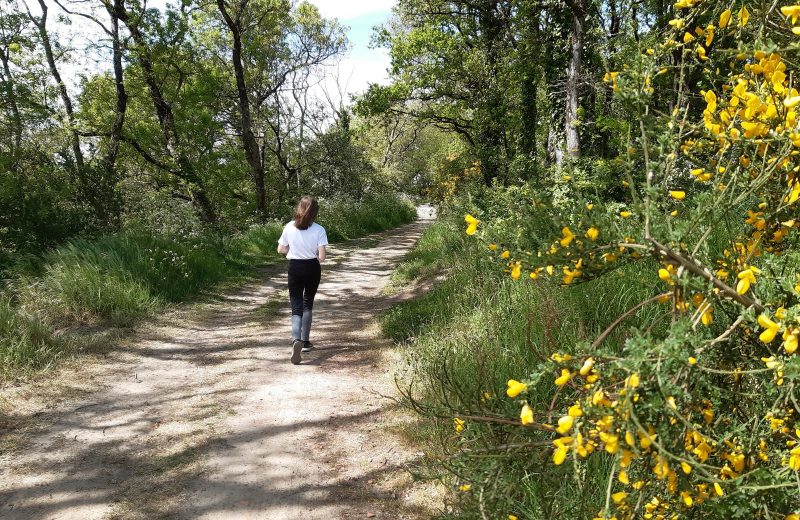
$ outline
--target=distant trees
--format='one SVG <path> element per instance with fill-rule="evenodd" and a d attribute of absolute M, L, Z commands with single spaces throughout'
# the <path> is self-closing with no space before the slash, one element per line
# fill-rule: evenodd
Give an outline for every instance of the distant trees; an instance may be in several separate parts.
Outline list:
<path fill-rule="evenodd" d="M 306 190 L 335 195 L 340 185 L 316 175 L 328 165 L 342 165 L 353 157 L 352 130 L 340 120 L 350 115 L 323 104 L 318 84 L 325 73 L 345 53 L 347 42 L 343 28 L 336 21 L 324 19 L 310 3 L 292 4 L 285 0 L 221 0 L 211 3 L 183 2 L 160 11 L 136 0 L 103 0 L 93 3 L 70 0 L 0 0 L 0 123 L 6 131 L 0 135 L 0 239 L 3 251 L 32 250 L 80 231 L 115 230 L 124 224 L 126 215 L 139 214 L 144 192 L 160 193 L 190 204 L 200 222 L 213 226 L 238 226 L 253 219 L 261 221 L 282 213 L 287 200 Z M 371 165 L 363 160 L 353 168 L 366 168 L 354 176 L 371 172 Z"/>
<path fill-rule="evenodd" d="M 400 0 L 394 20 L 382 29 L 378 41 L 391 51 L 393 84 L 373 87 L 361 103 L 372 113 L 404 114 L 459 135 L 467 143 L 480 168 L 485 184 L 509 183 L 534 177 L 544 168 L 573 163 L 605 147 L 603 155 L 609 155 L 609 126 L 625 126 L 624 117 L 614 111 L 610 86 L 601 82 L 610 61 L 636 50 L 647 31 L 665 23 L 665 6 L 624 0 L 544 0 L 439 1 Z"/>

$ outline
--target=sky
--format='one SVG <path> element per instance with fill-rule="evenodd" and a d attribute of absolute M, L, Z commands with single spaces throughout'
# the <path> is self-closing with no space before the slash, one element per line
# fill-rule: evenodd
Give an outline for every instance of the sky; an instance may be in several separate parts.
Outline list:
<path fill-rule="evenodd" d="M 369 44 L 374 27 L 387 21 L 391 15 L 391 9 L 397 0 L 307 0 L 318 8 L 325 18 L 336 18 L 347 30 L 350 50 L 338 66 L 338 83 L 343 91 L 345 105 L 351 96 L 362 92 L 372 83 L 387 84 L 388 80 L 387 70 L 390 63 L 387 49 L 371 49 Z M 52 20 L 55 31 L 66 40 L 71 40 L 74 46 L 82 47 L 80 40 L 96 32 L 96 28 L 92 23 L 80 18 L 73 18 L 73 22 L 69 27 L 58 23 L 56 16 L 59 11 L 55 6 L 51 6 Z M 79 80 L 79 74 L 86 71 L 86 62 L 78 59 L 78 63 L 67 63 L 61 64 L 62 71 L 69 85 L 76 87 Z M 334 97 L 338 91 L 335 69 L 334 68 L 321 87 Z M 148 5 L 155 7 L 162 5 L 171 0 L 149 0 Z M 35 1 L 30 0 L 26 2 L 34 13 L 38 14 L 38 7 Z"/>
<path fill-rule="evenodd" d="M 337 18 L 341 24 L 349 29 L 347 34 L 351 47 L 350 51 L 341 63 L 339 70 L 339 81 L 345 92 L 350 95 L 365 91 L 370 83 L 387 84 L 388 80 L 387 70 L 390 63 L 387 49 L 370 49 L 369 44 L 375 26 L 383 23 L 389 19 L 395 0 L 308 0 L 317 7 L 323 16 L 329 18 Z"/>

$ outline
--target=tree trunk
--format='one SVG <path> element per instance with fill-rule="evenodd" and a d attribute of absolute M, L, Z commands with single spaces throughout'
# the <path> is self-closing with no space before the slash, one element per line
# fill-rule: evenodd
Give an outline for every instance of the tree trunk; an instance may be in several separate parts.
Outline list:
<path fill-rule="evenodd" d="M 14 88 L 14 82 L 12 73 L 10 69 L 9 62 L 10 58 L 8 54 L 8 49 L 4 49 L 0 54 L 0 61 L 2 61 L 3 69 L 6 80 L 5 85 L 6 95 L 10 106 L 13 124 L 12 129 L 14 140 L 10 155 L 12 158 L 16 158 L 16 155 L 21 147 L 22 135 L 22 122 L 16 98 L 16 92 Z"/>
<path fill-rule="evenodd" d="M 55 59 L 46 25 L 48 12 L 47 6 L 44 0 L 38 0 L 42 13 L 38 20 L 35 16 L 30 16 L 31 21 L 35 24 L 38 29 L 42 44 L 46 57 L 50 72 L 57 85 L 60 96 L 63 103 L 71 136 L 71 143 L 75 162 L 78 175 L 83 185 L 82 188 L 84 191 L 88 189 L 88 184 L 85 174 L 84 167 L 85 163 L 80 144 L 80 138 L 75 125 L 74 111 L 72 102 L 65 84 L 59 72 Z"/>
<path fill-rule="evenodd" d="M 580 145 L 578 111 L 578 90 L 581 71 L 582 53 L 585 29 L 585 0 L 571 0 L 567 3 L 572 11 L 573 18 L 572 33 L 570 37 L 570 54 L 566 77 L 565 131 L 566 151 L 567 156 L 573 159 L 580 158 Z"/>
<path fill-rule="evenodd" d="M 206 192 L 202 180 L 198 175 L 193 165 L 182 149 L 180 137 L 176 128 L 171 104 L 165 98 L 155 72 L 147 41 L 144 34 L 138 24 L 141 18 L 133 15 L 125 8 L 124 2 L 115 2 L 115 11 L 118 19 L 126 25 L 137 48 L 136 59 L 139 63 L 159 122 L 166 152 L 177 164 L 178 169 L 172 173 L 187 183 L 192 202 L 196 212 L 201 221 L 214 226 L 217 221 L 216 212 Z"/>
<path fill-rule="evenodd" d="M 256 207 L 258 216 L 262 221 L 266 219 L 266 208 L 265 171 L 260 147 L 253 131 L 249 95 L 246 82 L 242 60 L 241 21 L 242 10 L 246 2 L 241 2 L 235 19 L 231 17 L 226 7 L 224 0 L 217 0 L 217 6 L 230 32 L 233 39 L 232 59 L 237 88 L 237 93 L 239 101 L 240 117 L 240 137 L 245 154 L 256 189 Z"/>
<path fill-rule="evenodd" d="M 122 205 L 116 190 L 117 175 L 116 168 L 116 162 L 122 138 L 122 133 L 127 112 L 128 96 L 124 82 L 124 70 L 122 60 L 122 47 L 119 32 L 119 20 L 116 14 L 122 6 L 123 0 L 114 0 L 113 7 L 106 3 L 106 9 L 111 19 L 112 51 L 112 56 L 116 98 L 115 111 L 115 117 L 109 137 L 108 148 L 100 161 L 101 178 L 99 180 L 101 196 L 107 199 L 104 206 L 107 210 L 108 220 L 113 220 L 112 226 L 116 227 Z"/>
<path fill-rule="evenodd" d="M 503 93 L 499 91 L 498 78 L 500 43 L 502 36 L 502 23 L 498 18 L 496 11 L 498 0 L 490 0 L 482 3 L 478 14 L 485 54 L 487 76 L 483 87 L 483 96 L 485 103 L 485 113 L 479 122 L 480 128 L 477 137 L 477 152 L 481 162 L 481 168 L 486 186 L 491 186 L 494 179 L 501 175 L 506 166 L 503 155 L 503 145 L 505 113 L 502 99 Z"/>

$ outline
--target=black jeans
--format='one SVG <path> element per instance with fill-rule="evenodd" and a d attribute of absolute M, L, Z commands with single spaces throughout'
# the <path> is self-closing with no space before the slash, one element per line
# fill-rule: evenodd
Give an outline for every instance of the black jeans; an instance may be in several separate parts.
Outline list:
<path fill-rule="evenodd" d="M 288 286 L 292 311 L 292 315 L 303 316 L 304 311 L 312 311 L 314 299 L 321 279 L 321 267 L 318 259 L 310 259 L 304 260 L 290 259 L 288 266 Z"/>

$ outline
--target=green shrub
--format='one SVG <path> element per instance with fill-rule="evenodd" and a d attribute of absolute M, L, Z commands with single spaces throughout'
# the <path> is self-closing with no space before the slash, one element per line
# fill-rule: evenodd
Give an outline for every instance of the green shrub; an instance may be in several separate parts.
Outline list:
<path fill-rule="evenodd" d="M 254 226 L 234 236 L 221 239 L 215 235 L 193 232 L 158 235 L 146 232 L 139 228 L 91 239 L 73 239 L 38 257 L 27 256 L 8 272 L 11 292 L 0 300 L 0 342 L 2 346 L 0 374 L 22 368 L 46 366 L 56 358 L 70 338 L 56 339 L 51 331 L 88 321 L 117 326 L 128 326 L 166 303 L 182 301 L 232 277 L 252 274 L 254 267 L 276 262 L 280 257 L 275 250 L 282 227 L 282 222 Z M 409 222 L 417 215 L 412 205 L 388 195 L 358 203 L 344 200 L 323 202 L 320 221 L 327 227 L 331 242 L 354 238 Z"/>
<path fill-rule="evenodd" d="M 22 312 L 12 304 L 11 299 L 6 295 L 0 294 L 0 378 L 5 378 L 12 369 L 19 370 L 41 369 L 52 363 L 63 352 L 66 343 L 54 337 L 50 329 L 40 320 L 35 317 Z"/>
<path fill-rule="evenodd" d="M 550 446 L 549 434 L 521 432 L 519 426 L 491 423 L 492 419 L 518 416 L 520 406 L 504 396 L 507 381 L 518 376 L 521 367 L 533 367 L 555 351 L 570 352 L 579 341 L 598 335 L 613 319 L 641 300 L 643 288 L 628 281 L 644 275 L 640 266 L 627 266 L 624 279 L 617 271 L 587 283 L 562 288 L 544 280 L 515 281 L 501 271 L 473 241 L 464 238 L 462 224 L 451 219 L 432 224 L 396 272 L 403 279 L 447 270 L 447 278 L 425 295 L 391 308 L 383 318 L 383 331 L 397 341 L 405 342 L 406 361 L 399 375 L 400 389 L 406 393 L 406 403 L 421 413 L 426 437 L 423 447 L 428 455 L 425 465 L 428 475 L 445 481 L 454 488 L 469 482 L 472 491 L 455 493 L 458 515 L 446 518 L 481 518 L 477 504 L 478 488 L 483 485 L 483 508 L 496 514 L 515 514 L 521 518 L 591 517 L 604 503 L 609 460 L 594 459 L 580 481 L 574 479 L 570 469 L 549 464 L 550 450 L 535 443 Z M 530 402 L 549 403 L 554 394 L 548 391 L 528 395 Z M 652 312 L 645 309 L 632 318 L 633 325 L 652 322 Z M 454 417 L 471 417 L 460 434 L 454 430 Z M 620 331 L 608 340 L 621 346 L 625 337 Z"/>

